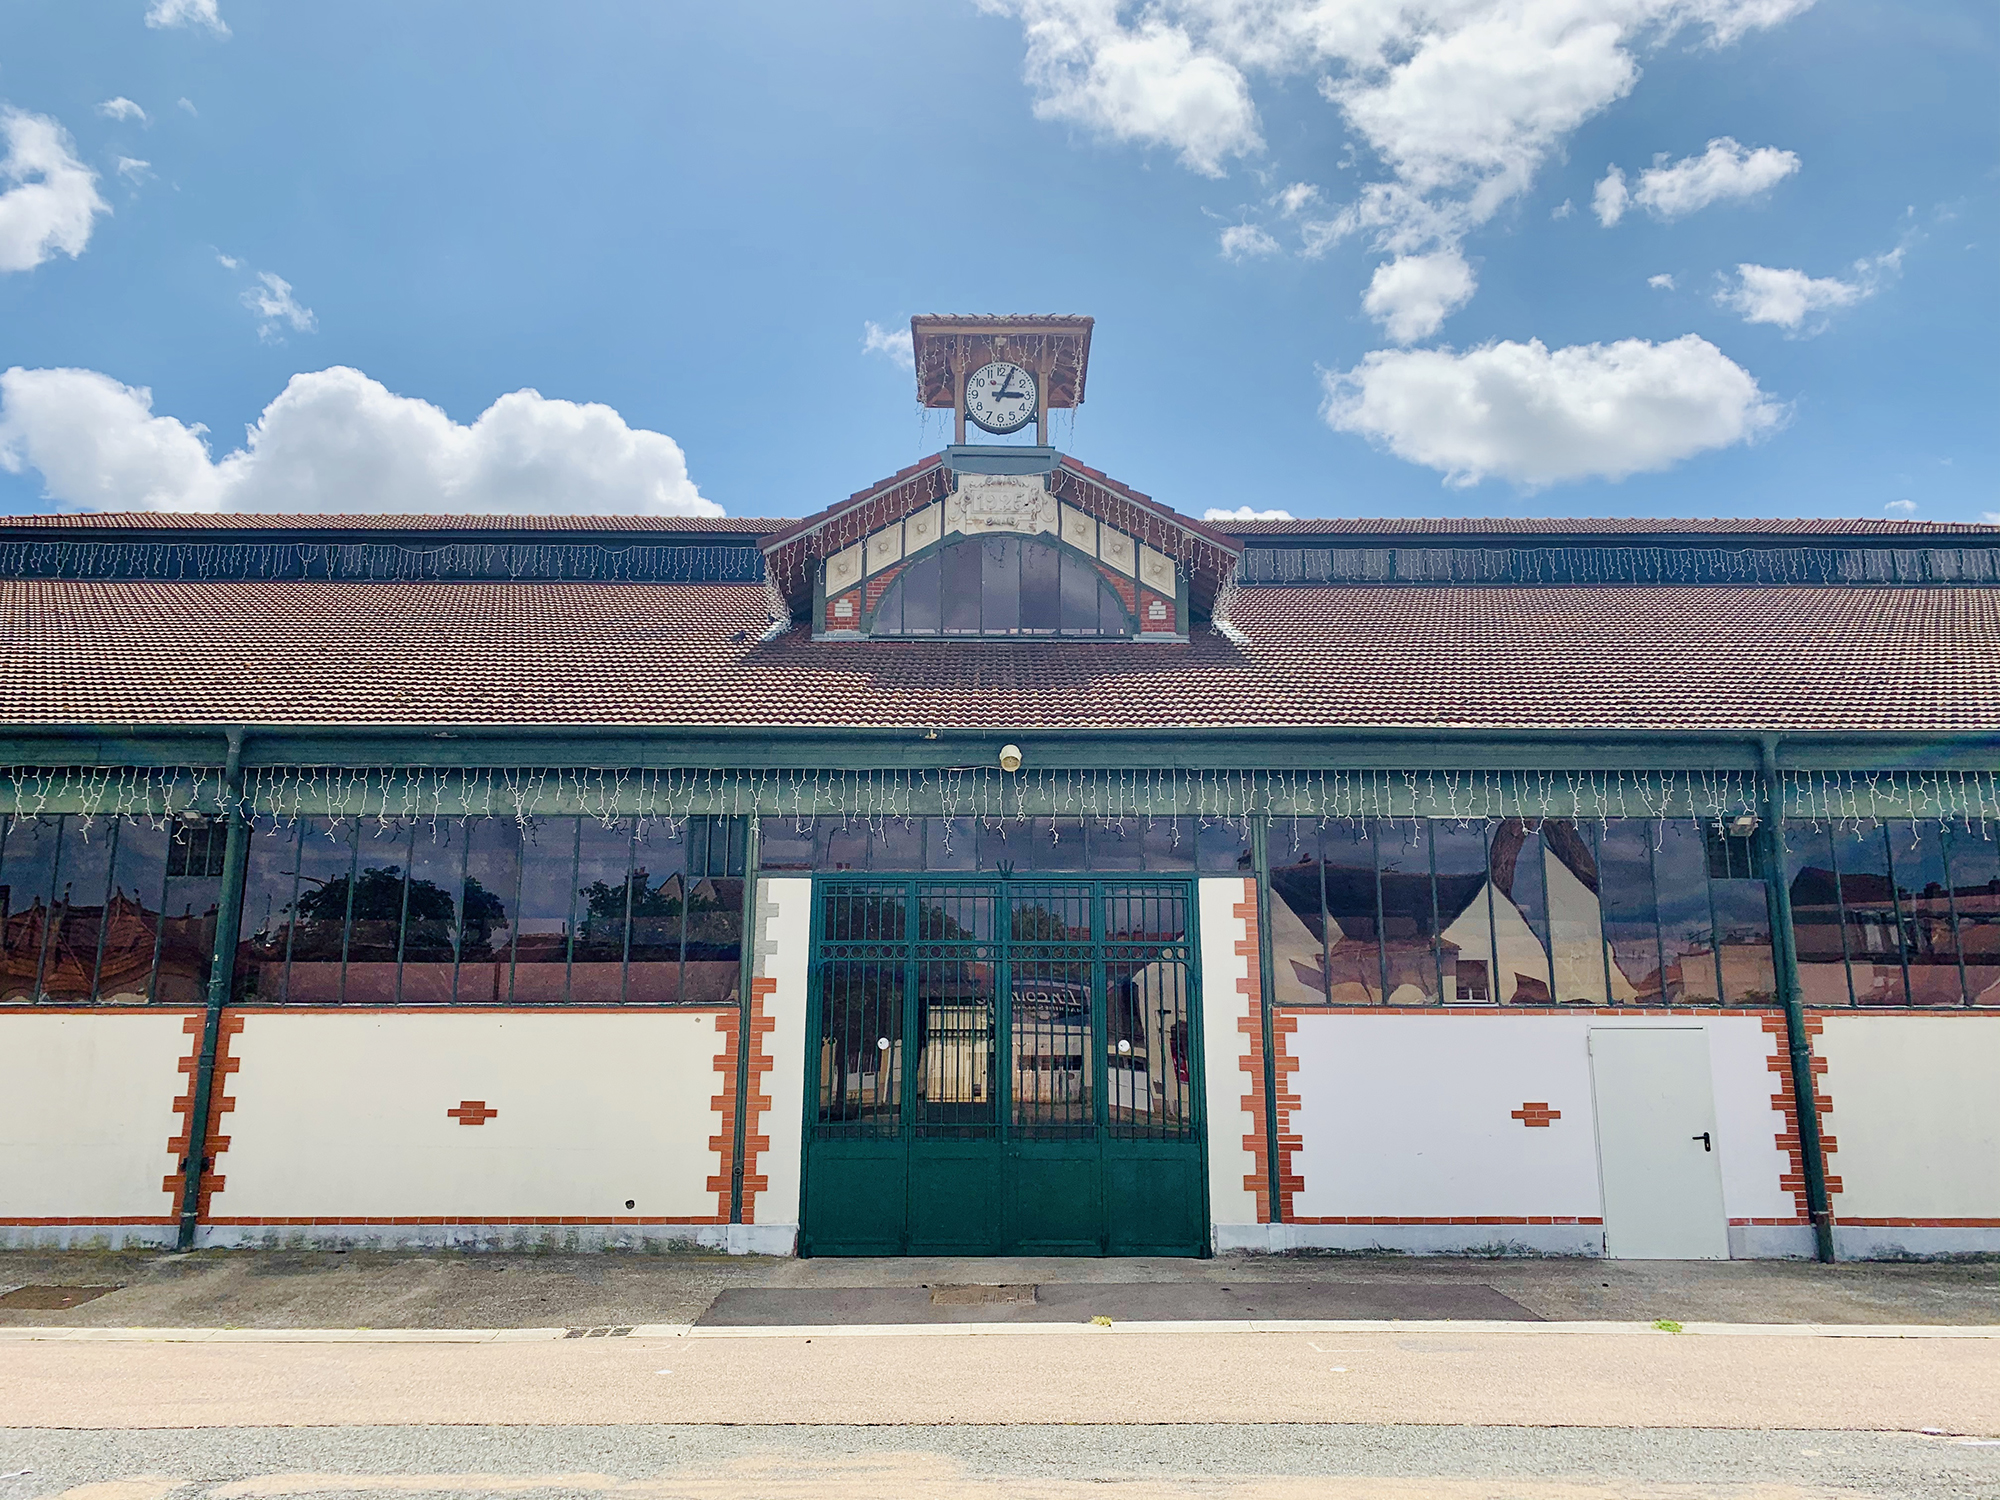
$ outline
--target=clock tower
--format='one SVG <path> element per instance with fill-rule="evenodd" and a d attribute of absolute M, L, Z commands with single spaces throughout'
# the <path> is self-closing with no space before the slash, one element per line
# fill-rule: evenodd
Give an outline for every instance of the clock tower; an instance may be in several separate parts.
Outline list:
<path fill-rule="evenodd" d="M 1000 437 L 1022 431 L 1033 421 L 1038 446 L 1048 442 L 1048 413 L 1055 409 L 1074 409 L 1083 399 L 1093 319 L 1086 316 L 1052 315 L 983 316 L 919 315 L 910 320 L 920 405 L 954 411 L 954 444 L 965 445 L 968 423 Z"/>

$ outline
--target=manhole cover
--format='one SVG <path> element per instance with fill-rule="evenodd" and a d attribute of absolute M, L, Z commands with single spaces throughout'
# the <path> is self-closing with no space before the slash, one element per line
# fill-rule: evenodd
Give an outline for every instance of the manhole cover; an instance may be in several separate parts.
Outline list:
<path fill-rule="evenodd" d="M 966 1284 L 933 1286 L 931 1294 L 931 1304 L 941 1306 L 1013 1304 L 1034 1304 L 1037 1300 L 1035 1285 L 988 1285 Z"/>
<path fill-rule="evenodd" d="M 116 1285 L 82 1286 L 27 1285 L 0 1294 L 0 1307 L 36 1310 L 66 1310 L 120 1289 Z"/>

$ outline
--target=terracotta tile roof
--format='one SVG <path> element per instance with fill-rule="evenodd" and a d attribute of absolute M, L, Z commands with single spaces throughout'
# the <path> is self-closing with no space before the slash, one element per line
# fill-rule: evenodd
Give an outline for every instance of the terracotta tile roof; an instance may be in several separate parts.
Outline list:
<path fill-rule="evenodd" d="M 1641 589 L 1258 589 L 1238 601 L 1247 647 L 1204 632 L 1184 646 L 1116 643 L 811 642 L 802 629 L 762 645 L 763 590 L 727 585 L 245 582 L 217 584 L 0 582 L 0 722 L 18 725 L 81 723 L 407 724 L 1150 729 L 1291 726 L 2000 732 L 2000 592 L 1990 590 L 1645 588 Z"/>
<path fill-rule="evenodd" d="M 1280 521 L 1221 521 L 1208 523 L 1236 537 L 1359 537 L 1420 535 L 1591 535 L 1731 535 L 1943 537 L 1970 536 L 2000 538 L 2000 526 L 1986 524 L 1839 518 L 1625 518 L 1327 518 Z"/>

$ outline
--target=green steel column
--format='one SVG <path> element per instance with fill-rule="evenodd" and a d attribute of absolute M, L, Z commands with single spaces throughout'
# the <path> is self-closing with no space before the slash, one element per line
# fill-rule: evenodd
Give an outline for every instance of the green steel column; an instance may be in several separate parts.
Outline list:
<path fill-rule="evenodd" d="M 222 816 L 227 819 L 224 865 L 221 875 L 208 995 L 200 1051 L 189 1085 L 192 1092 L 187 1153 L 182 1163 L 183 1179 L 177 1246 L 182 1252 L 194 1248 L 203 1178 L 213 1165 L 205 1156 L 211 1110 L 212 1086 L 223 1009 L 231 991 L 246 868 L 248 827 L 240 808 L 242 730 L 230 730 Z"/>
<path fill-rule="evenodd" d="M 1762 820 L 1777 979 L 1785 1010 L 1790 1068 L 1794 1088 L 1803 1172 L 1818 1261 L 1831 1263 L 1835 1255 L 1809 1036 L 1806 1027 L 1796 951 L 1793 917 L 1786 877 L 1783 832 L 1783 801 L 1777 758 L 1779 737 L 1768 733 L 1760 738 L 1764 799 Z"/>
<path fill-rule="evenodd" d="M 1262 1068 L 1270 1223 L 1283 1223 L 1280 1190 L 1281 1175 L 1276 1104 L 1277 1079 L 1274 1050 L 1274 985 L 1270 931 L 1270 893 L 1268 855 L 1269 818 L 1260 788 L 1256 809 L 1249 817 L 1252 859 L 1255 872 L 1263 1061 Z"/>
<path fill-rule="evenodd" d="M 746 1107 L 750 1082 L 749 1058 L 751 1042 L 752 985 L 756 970 L 757 908 L 757 875 L 759 860 L 759 818 L 753 814 L 747 818 L 744 861 L 743 924 L 739 987 L 738 1055 L 736 1065 L 730 1223 L 742 1224 L 747 1129 Z"/>

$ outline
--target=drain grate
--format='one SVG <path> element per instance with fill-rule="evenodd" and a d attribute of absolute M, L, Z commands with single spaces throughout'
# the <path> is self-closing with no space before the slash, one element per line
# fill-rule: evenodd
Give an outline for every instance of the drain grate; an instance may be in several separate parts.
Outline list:
<path fill-rule="evenodd" d="M 1036 1288 L 1033 1284 L 1019 1285 L 952 1284 L 932 1286 L 930 1302 L 937 1306 L 1033 1305 L 1038 1301 Z"/>
<path fill-rule="evenodd" d="M 630 1334 L 634 1325 L 620 1326 L 608 1326 L 574 1327 L 566 1329 L 564 1337 L 568 1339 L 614 1337 L 624 1337 Z"/>
<path fill-rule="evenodd" d="M 44 1311 L 67 1310 L 120 1289 L 117 1285 L 78 1286 L 28 1285 L 14 1288 L 0 1295 L 0 1307 Z"/>

